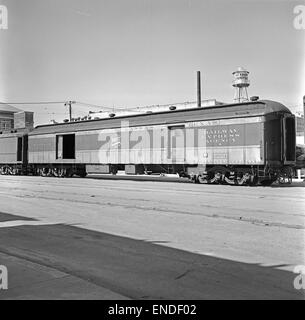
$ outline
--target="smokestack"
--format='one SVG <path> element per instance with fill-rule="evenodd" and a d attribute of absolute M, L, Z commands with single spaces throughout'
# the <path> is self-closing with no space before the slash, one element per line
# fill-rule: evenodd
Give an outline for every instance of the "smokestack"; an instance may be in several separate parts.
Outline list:
<path fill-rule="evenodd" d="M 197 106 L 200 107 L 201 107 L 201 76 L 200 71 L 197 71 Z"/>

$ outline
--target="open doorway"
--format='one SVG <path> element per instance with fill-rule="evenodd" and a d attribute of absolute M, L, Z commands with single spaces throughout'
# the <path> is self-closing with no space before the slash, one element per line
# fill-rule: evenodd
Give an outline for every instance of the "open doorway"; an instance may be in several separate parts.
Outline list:
<path fill-rule="evenodd" d="M 18 137 L 17 144 L 17 161 L 22 161 L 23 145 L 23 139 L 22 137 Z"/>
<path fill-rule="evenodd" d="M 65 135 L 57 135 L 56 138 L 56 159 L 75 159 L 75 134 L 69 134 Z"/>
<path fill-rule="evenodd" d="M 286 118 L 285 119 L 285 155 L 286 161 L 295 161 L 295 160 L 296 154 L 295 156 L 296 145 L 295 118 L 293 117 L 288 117 Z"/>

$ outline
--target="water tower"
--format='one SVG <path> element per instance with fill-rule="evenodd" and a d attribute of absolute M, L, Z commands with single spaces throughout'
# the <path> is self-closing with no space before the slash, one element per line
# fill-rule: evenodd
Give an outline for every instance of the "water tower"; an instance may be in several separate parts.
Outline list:
<path fill-rule="evenodd" d="M 235 70 L 233 73 L 233 86 L 235 89 L 234 102 L 241 103 L 247 101 L 249 101 L 248 95 L 247 88 L 250 84 L 248 77 L 249 73 L 245 68 L 239 67 L 236 72 Z"/>

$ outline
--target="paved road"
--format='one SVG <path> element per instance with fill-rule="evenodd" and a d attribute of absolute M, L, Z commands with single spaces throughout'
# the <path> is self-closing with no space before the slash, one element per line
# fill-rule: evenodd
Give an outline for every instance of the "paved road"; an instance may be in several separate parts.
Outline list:
<path fill-rule="evenodd" d="M 9 272 L 9 290 L 0 291 L 0 299 L 39 299 L 44 298 L 59 299 L 165 299 L 253 298 L 264 299 L 302 299 L 304 291 L 295 290 L 293 286 L 295 275 L 292 271 L 296 265 L 305 264 L 304 254 L 305 226 L 305 184 L 298 182 L 289 187 L 245 187 L 198 185 L 172 182 L 89 179 L 64 179 L 33 177 L 16 177 L 0 176 L 0 265 L 7 265 Z"/>

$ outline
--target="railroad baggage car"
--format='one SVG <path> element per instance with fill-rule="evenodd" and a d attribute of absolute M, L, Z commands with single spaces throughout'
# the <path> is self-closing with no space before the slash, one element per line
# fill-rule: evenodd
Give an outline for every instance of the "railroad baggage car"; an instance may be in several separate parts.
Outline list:
<path fill-rule="evenodd" d="M 28 154 L 28 136 L 24 131 L 20 131 L 16 132 L 13 131 L 8 133 L 0 133 L 0 174 L 9 174 L 14 175 L 28 172 L 27 171 L 28 159 L 27 160 Z"/>
<path fill-rule="evenodd" d="M 105 119 L 38 126 L 29 135 L 29 147 L 28 151 L 29 163 L 39 174 L 64 176 L 76 174 L 84 176 L 88 173 L 116 173 L 119 168 L 131 170 L 131 166 L 145 172 L 171 172 L 190 177 L 196 182 L 205 183 L 254 184 L 258 182 L 269 185 L 280 176 L 291 178 L 292 168 L 295 163 L 295 120 L 289 109 L 277 102 L 265 100 L 260 101 L 174 111 L 134 115 Z"/>

